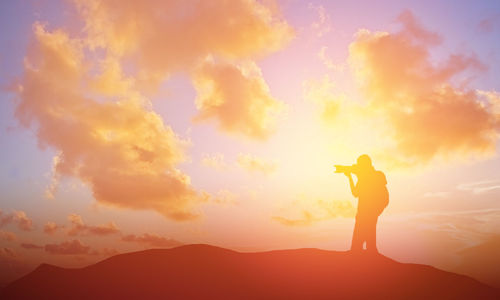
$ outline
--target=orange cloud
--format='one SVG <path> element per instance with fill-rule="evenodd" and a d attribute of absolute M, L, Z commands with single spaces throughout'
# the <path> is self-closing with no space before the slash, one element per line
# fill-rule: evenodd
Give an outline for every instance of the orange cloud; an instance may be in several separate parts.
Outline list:
<path fill-rule="evenodd" d="M 42 246 L 31 243 L 21 243 L 21 247 L 25 249 L 34 250 L 40 250 L 45 248 Z"/>
<path fill-rule="evenodd" d="M 103 48 L 108 50 L 101 77 L 102 81 L 115 82 L 120 84 L 106 84 L 104 90 L 109 91 L 109 86 L 119 90 L 131 87 L 156 86 L 171 73 L 186 70 L 192 73 L 193 80 L 198 92 L 197 104 L 200 110 L 197 120 L 214 119 L 223 131 L 256 138 L 265 138 L 272 130 L 272 111 L 278 102 L 272 98 L 258 68 L 250 60 L 282 48 L 291 38 L 293 33 L 289 25 L 279 17 L 277 10 L 255 0 L 215 1 L 210 2 L 198 1 L 121 1 L 110 0 L 106 1 L 77 1 L 77 6 L 86 24 L 86 41 L 91 48 Z M 122 85 L 120 61 L 124 61 L 135 66 L 134 79 Z M 206 63 L 208 57 L 218 59 L 220 63 Z M 241 63 L 242 59 L 249 62 L 245 64 Z M 242 90 L 232 87 L 236 84 Z"/>
<path fill-rule="evenodd" d="M 295 217 L 273 216 L 272 219 L 286 226 L 310 226 L 317 222 L 341 217 L 346 218 L 351 218 L 355 216 L 356 210 L 350 201 L 327 201 L 319 199 L 312 203 L 308 201 L 305 203 L 298 201 L 293 202 L 292 210 L 298 210 L 300 213 L 292 212 L 292 214 L 299 216 Z"/>
<path fill-rule="evenodd" d="M 216 192 L 217 193 L 211 194 L 205 191 L 201 191 L 203 202 L 208 203 L 222 205 L 228 205 L 226 204 L 234 205 L 238 204 L 237 197 L 238 199 L 238 195 L 226 189 L 221 189 Z"/>
<path fill-rule="evenodd" d="M 273 216 L 272 219 L 282 224 L 282 225 L 291 226 L 308 226 L 313 224 L 313 223 L 318 219 L 313 216 L 312 216 L 310 212 L 306 210 L 303 210 L 300 217 L 294 219 L 280 216 Z"/>
<path fill-rule="evenodd" d="M 12 213 L 4 215 L 2 211 L 0 209 L 0 227 L 10 224 L 17 224 L 18 228 L 25 231 L 29 231 L 33 230 L 33 224 L 32 220 L 28 217 L 24 211 L 13 211 Z"/>
<path fill-rule="evenodd" d="M 316 36 L 316 37 L 320 38 L 331 31 L 332 30 L 331 17 L 326 11 L 325 7 L 321 5 L 317 5 L 317 6 L 311 3 L 309 3 L 308 8 L 316 11 L 318 16 L 318 19 L 311 24 L 310 27 Z"/>
<path fill-rule="evenodd" d="M 178 246 L 183 244 L 173 239 L 167 238 L 154 234 L 145 233 L 139 236 L 132 234 L 126 235 L 122 237 L 122 241 L 129 242 L 133 242 L 146 245 L 148 246 L 166 248 L 164 247 L 169 247 L 167 248 Z"/>
<path fill-rule="evenodd" d="M 12 232 L 4 231 L 0 230 L 0 240 L 9 241 L 9 242 L 14 241 L 17 239 L 16 235 Z"/>
<path fill-rule="evenodd" d="M 334 71 L 340 72 L 344 71 L 346 64 L 344 63 L 339 64 L 334 62 L 332 58 L 329 57 L 327 53 L 328 49 L 328 47 L 327 46 L 323 46 L 318 53 L 317 56 L 319 59 L 327 69 Z"/>
<path fill-rule="evenodd" d="M 210 203 L 223 204 L 237 204 L 237 195 L 230 191 L 225 189 L 221 189 L 214 195 L 209 198 Z"/>
<path fill-rule="evenodd" d="M 227 132 L 240 134 L 257 139 L 266 139 L 275 129 L 275 116 L 280 110 L 283 104 L 273 98 L 270 94 L 269 88 L 262 77 L 261 72 L 257 65 L 251 62 L 238 65 L 227 63 L 217 63 L 207 60 L 196 69 L 193 76 L 193 82 L 198 94 L 196 101 L 197 106 L 200 111 L 194 120 L 201 121 L 215 119 L 220 129 Z"/>
<path fill-rule="evenodd" d="M 238 199 L 238 195 L 230 191 L 225 189 L 220 189 L 215 196 L 211 199 L 213 203 L 220 204 L 234 204 L 232 205 L 238 204 L 237 197 Z"/>
<path fill-rule="evenodd" d="M 44 246 L 39 245 L 32 243 L 21 243 L 21 247 L 28 250 L 44 250 L 52 254 L 63 255 L 101 255 L 107 257 L 119 254 L 119 251 L 113 248 L 104 248 L 100 250 L 91 250 L 90 247 L 83 244 L 78 240 L 72 240 L 68 241 L 65 241 L 59 244 L 48 244 Z"/>
<path fill-rule="evenodd" d="M 64 176 L 77 177 L 89 187 L 98 203 L 124 208 L 155 210 L 168 218 L 176 220 L 190 220 L 200 215 L 193 210 L 200 200 L 187 175 L 175 167 L 185 159 L 186 142 L 180 139 L 151 108 L 151 103 L 143 94 L 154 92 L 154 88 L 171 73 L 181 71 L 192 75 L 196 86 L 202 80 L 210 80 L 220 89 L 218 93 L 201 91 L 198 97 L 200 110 L 199 119 L 217 119 L 222 130 L 256 138 L 265 138 L 272 132 L 274 112 L 278 102 L 272 98 L 258 68 L 251 60 L 281 48 L 294 35 L 289 25 L 278 16 L 277 11 L 253 0 L 209 2 L 201 1 L 91 1 L 73 1 L 85 25 L 75 36 L 69 36 L 62 28 L 50 32 L 38 23 L 34 23 L 34 41 L 26 53 L 24 73 L 16 86 L 17 101 L 16 116 L 23 126 L 35 128 L 40 146 L 54 148 L 59 152 L 53 162 L 53 179 L 47 191 L 47 197 L 53 197 L 60 178 Z M 244 89 L 240 95 L 226 85 L 235 83 Z M 237 75 L 233 81 L 223 82 L 225 72 Z M 224 62 L 219 64 L 207 63 L 208 56 Z M 241 114 L 236 119 L 230 113 Z"/>
<path fill-rule="evenodd" d="M 45 251 L 51 254 L 58 255 L 77 255 L 88 254 L 90 250 L 90 247 L 83 244 L 78 240 L 72 240 L 68 241 L 64 241 L 59 244 L 48 244 L 44 246 Z"/>
<path fill-rule="evenodd" d="M 55 222 L 49 221 L 44 226 L 44 232 L 47 234 L 52 235 L 58 231 L 62 226 L 57 225 Z"/>
<path fill-rule="evenodd" d="M 72 236 L 77 235 L 99 235 L 99 236 L 115 234 L 121 232 L 114 222 L 109 222 L 108 224 L 104 224 L 96 226 L 90 226 L 85 224 L 81 216 L 76 214 L 69 214 L 68 219 L 72 225 L 68 231 L 68 235 Z"/>
<path fill-rule="evenodd" d="M 228 167 L 224 159 L 224 155 L 220 153 L 217 153 L 212 155 L 206 154 L 204 154 L 201 161 L 202 165 L 217 170 L 223 170 L 227 168 Z"/>
<path fill-rule="evenodd" d="M 71 38 L 60 29 L 50 33 L 37 23 L 34 29 L 36 39 L 26 58 L 24 74 L 19 81 L 17 92 L 18 100 L 16 115 L 22 125 L 36 128 L 39 142 L 42 147 L 50 146 L 58 150 L 59 154 L 54 161 L 54 176 L 56 180 L 62 176 L 73 176 L 79 178 L 90 187 L 96 200 L 100 203 L 120 207 L 135 209 L 154 209 L 170 219 L 181 220 L 193 219 L 196 215 L 191 209 L 196 202 L 196 193 L 190 184 L 190 178 L 174 167 L 183 160 L 185 143 L 177 137 L 170 127 L 164 125 L 160 117 L 149 109 L 149 101 L 136 92 L 122 97 L 93 99 L 87 90 L 89 74 L 87 73 L 90 62 L 86 60 L 86 53 L 80 40 Z"/>
<path fill-rule="evenodd" d="M 350 60 L 366 94 L 371 109 L 388 122 L 388 131 L 394 141 L 395 153 L 406 164 L 426 162 L 435 157 L 491 153 L 497 140 L 500 126 L 500 115 L 494 112 L 494 103 L 477 91 L 467 88 L 466 81 L 457 87 L 453 84 L 458 76 L 469 70 L 484 70 L 484 66 L 473 56 L 458 54 L 450 55 L 447 60 L 439 64 L 431 63 L 430 50 L 441 43 L 442 39 L 439 35 L 423 28 L 410 12 L 404 12 L 398 19 L 404 28 L 397 33 L 359 31 L 355 40 L 350 46 Z"/>
<path fill-rule="evenodd" d="M 269 174 L 275 171 L 277 167 L 275 163 L 265 161 L 259 157 L 253 156 L 249 154 L 244 154 L 240 153 L 237 158 L 237 162 L 240 167 L 250 172 L 259 172 L 265 174 Z"/>
<path fill-rule="evenodd" d="M 213 155 L 209 155 L 205 154 L 202 158 L 202 165 L 218 170 L 227 170 L 234 167 L 238 167 L 243 169 L 249 172 L 255 172 L 265 174 L 270 174 L 277 170 L 277 164 L 272 161 L 267 161 L 261 158 L 254 155 L 241 153 L 237 155 L 237 159 L 229 164 L 225 160 L 223 155 L 219 153 Z M 209 198 L 212 197 L 209 195 L 203 195 L 205 196 Z"/>
<path fill-rule="evenodd" d="M 84 1 L 78 0 L 76 4 L 86 24 L 85 28 L 91 47 L 102 47 L 110 50 L 115 55 L 125 56 L 136 63 L 143 74 L 164 76 L 168 73 L 192 67 L 209 55 L 229 59 L 250 58 L 278 50 L 292 37 L 292 30 L 286 22 L 280 19 L 275 10 L 255 0 L 215 1 L 210 2 L 177 0 L 172 1 L 150 0 L 140 2 L 129 0 Z"/>
<path fill-rule="evenodd" d="M 318 80 L 308 80 L 303 83 L 303 95 L 304 99 L 317 105 L 323 121 L 329 122 L 338 118 L 341 113 L 348 113 L 342 111 L 347 105 L 342 96 L 338 95 L 335 90 L 335 86 L 331 79 L 327 74 Z M 351 112 L 348 114 L 352 116 Z"/>

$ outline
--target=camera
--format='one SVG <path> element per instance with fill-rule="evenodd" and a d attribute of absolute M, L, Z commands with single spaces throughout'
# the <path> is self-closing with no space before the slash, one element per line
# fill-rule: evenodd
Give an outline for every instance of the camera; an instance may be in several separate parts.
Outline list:
<path fill-rule="evenodd" d="M 335 169 L 335 173 L 342 173 L 346 174 L 349 173 L 353 173 L 355 174 L 357 170 L 356 165 L 347 166 L 343 165 L 334 165 Z"/>

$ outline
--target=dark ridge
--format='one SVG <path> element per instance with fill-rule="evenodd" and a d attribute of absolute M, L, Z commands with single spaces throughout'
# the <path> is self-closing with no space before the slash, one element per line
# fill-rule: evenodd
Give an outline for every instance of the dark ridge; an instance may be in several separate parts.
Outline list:
<path fill-rule="evenodd" d="M 400 263 L 381 255 L 359 254 L 312 249 L 277 250 L 268 252 L 242 253 L 214 246 L 197 244 L 168 249 L 154 249 L 117 255 L 90 266 L 78 269 L 67 269 L 45 264 L 40 265 L 36 270 L 6 286 L 0 294 L 0 299 L 500 299 L 498 291 L 469 277 L 439 270 L 430 266 Z"/>

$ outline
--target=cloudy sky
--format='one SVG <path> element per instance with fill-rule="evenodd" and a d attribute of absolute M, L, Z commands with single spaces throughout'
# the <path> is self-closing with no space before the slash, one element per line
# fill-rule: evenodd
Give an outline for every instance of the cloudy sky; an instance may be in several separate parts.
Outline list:
<path fill-rule="evenodd" d="M 359 155 L 367 152 L 387 177 L 391 203 L 379 220 L 379 249 L 385 255 L 402 261 L 423 263 L 467 273 L 495 284 L 494 269 L 480 266 L 500 249 L 500 161 L 499 154 L 500 112 L 500 3 L 496 1 L 256 1 L 252 0 L 218 1 L 56 1 L 3 1 L 0 5 L 0 145 L 0 263 L 14 272 L 44 262 L 65 266 L 83 266 L 120 252 L 193 243 L 206 243 L 244 251 L 307 247 L 341 250 L 349 249 L 356 205 L 344 176 L 333 173 L 333 164 L 352 164 Z"/>

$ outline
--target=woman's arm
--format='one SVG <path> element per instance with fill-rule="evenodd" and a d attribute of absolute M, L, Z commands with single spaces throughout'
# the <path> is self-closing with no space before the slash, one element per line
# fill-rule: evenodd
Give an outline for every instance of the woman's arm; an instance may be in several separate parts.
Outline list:
<path fill-rule="evenodd" d="M 351 192 L 354 197 L 358 197 L 358 194 L 356 186 L 354 184 L 353 179 L 351 173 L 346 173 L 345 175 L 348 177 L 350 186 Z"/>

